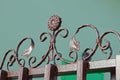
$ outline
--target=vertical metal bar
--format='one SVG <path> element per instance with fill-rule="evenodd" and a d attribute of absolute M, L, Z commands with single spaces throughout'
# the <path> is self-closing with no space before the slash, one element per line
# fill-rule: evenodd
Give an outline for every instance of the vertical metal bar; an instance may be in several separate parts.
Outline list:
<path fill-rule="evenodd" d="M 49 64 L 45 66 L 45 67 L 44 80 L 57 80 L 57 73 L 58 71 L 56 66 L 52 64 Z"/>
<path fill-rule="evenodd" d="M 117 55 L 116 58 L 116 80 L 120 80 L 120 55 Z"/>
<path fill-rule="evenodd" d="M 28 69 L 23 67 L 19 70 L 19 73 L 18 80 L 28 80 Z"/>
<path fill-rule="evenodd" d="M 116 73 L 115 75 L 115 69 L 110 71 L 110 76 L 111 76 L 110 80 L 116 80 L 116 75 L 115 77 Z"/>
<path fill-rule="evenodd" d="M 77 66 L 77 80 L 86 80 L 87 68 L 87 62 L 86 62 L 82 60 L 83 61 L 78 61 Z"/>
<path fill-rule="evenodd" d="M 7 80 L 11 80 L 13 79 L 9 77 L 8 79 L 7 77 Z"/>
<path fill-rule="evenodd" d="M 0 70 L 0 80 L 6 80 L 7 78 L 7 72 L 3 70 Z"/>

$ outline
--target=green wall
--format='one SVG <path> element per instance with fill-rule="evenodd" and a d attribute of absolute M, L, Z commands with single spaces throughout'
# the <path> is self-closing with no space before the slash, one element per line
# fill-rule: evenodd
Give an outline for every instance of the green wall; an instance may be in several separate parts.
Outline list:
<path fill-rule="evenodd" d="M 100 33 L 110 29 L 120 32 L 120 0 L 0 0 L 0 55 L 1 54 L 0 59 L 8 49 L 15 48 L 20 40 L 25 37 L 28 36 L 32 37 L 34 39 L 36 47 L 31 55 L 33 55 L 38 56 L 40 59 L 42 54 L 44 54 L 46 50 L 45 49 L 48 44 L 46 43 L 40 43 L 39 38 L 40 33 L 44 32 L 45 31 L 49 31 L 47 27 L 47 23 L 50 16 L 56 14 L 62 17 L 62 22 L 63 20 L 61 27 L 67 27 L 70 32 L 70 33 L 67 39 L 63 39 L 59 38 L 57 40 L 57 44 L 58 50 L 66 56 L 69 50 L 68 44 L 69 46 L 69 40 L 75 31 L 80 25 L 87 24 L 92 24 L 97 27 L 100 31 Z M 86 29 L 89 31 L 83 31 L 81 35 L 78 38 L 80 42 L 80 46 L 81 48 L 79 53 L 82 53 L 84 49 L 85 48 L 89 46 L 92 47 L 94 46 L 95 38 L 95 36 L 93 32 Z M 112 46 L 114 47 L 114 54 L 111 58 L 115 58 L 115 55 L 119 53 L 116 51 L 120 48 L 120 44 L 118 44 L 118 40 L 113 36 L 114 37 L 108 37 L 110 38 L 112 42 Z M 102 54 L 98 51 L 93 57 L 93 60 L 100 59 L 105 59 L 106 55 Z M 62 47 L 64 46 L 65 48 Z M 105 78 L 106 80 L 106 75 Z"/>
<path fill-rule="evenodd" d="M 97 80 L 95 79 L 100 80 L 109 80 L 109 78 L 105 79 L 104 78 L 104 73 L 100 72 L 91 71 L 87 71 L 86 80 Z M 76 73 L 73 73 L 73 74 L 61 76 L 60 79 L 63 80 L 77 80 L 77 76 Z M 61 63 L 65 65 L 67 63 L 63 62 Z"/>
<path fill-rule="evenodd" d="M 92 73 L 92 74 L 87 74 L 87 78 L 86 78 L 87 80 L 96 80 L 97 79 L 97 80 L 107 80 L 107 79 L 104 79 L 104 74 L 103 73 Z M 61 80 L 75 80 L 78 79 L 76 78 L 76 74 L 68 75 L 68 76 L 63 76 L 61 77 Z M 110 80 L 108 79 L 108 80 Z"/>

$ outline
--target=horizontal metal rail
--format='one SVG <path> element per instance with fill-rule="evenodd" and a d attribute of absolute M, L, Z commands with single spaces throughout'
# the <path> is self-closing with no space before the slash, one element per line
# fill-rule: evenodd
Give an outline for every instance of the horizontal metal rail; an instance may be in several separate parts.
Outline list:
<path fill-rule="evenodd" d="M 110 69 L 109 70 L 112 68 L 115 68 L 116 66 L 116 60 L 114 59 L 109 59 L 107 60 L 93 61 L 89 62 L 89 65 L 88 70 L 96 70 L 97 68 L 98 71 L 102 69 L 106 70 Z M 62 75 L 76 72 L 77 70 L 77 61 L 76 63 L 63 65 L 58 65 L 56 66 L 58 70 L 58 75 Z M 44 67 L 42 68 L 35 68 L 31 69 L 33 68 L 28 68 L 28 75 L 31 76 L 44 76 L 45 68 Z M 19 75 L 20 70 L 15 70 L 17 71 L 8 71 L 7 74 L 8 74 L 7 77 L 15 77 Z"/>

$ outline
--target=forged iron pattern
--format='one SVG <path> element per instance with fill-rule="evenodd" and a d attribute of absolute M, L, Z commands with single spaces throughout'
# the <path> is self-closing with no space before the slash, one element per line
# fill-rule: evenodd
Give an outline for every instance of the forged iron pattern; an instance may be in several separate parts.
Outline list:
<path fill-rule="evenodd" d="M 81 29 L 89 27 L 95 31 L 96 37 L 95 46 L 92 48 L 86 48 L 84 51 L 82 60 L 83 59 L 85 61 L 89 61 L 91 58 L 95 53 L 98 48 L 100 48 L 100 50 L 104 52 L 106 50 L 110 50 L 109 57 L 108 55 L 107 59 L 110 59 L 112 55 L 112 48 L 109 40 L 106 39 L 102 39 L 107 35 L 111 33 L 117 36 L 120 41 L 120 34 L 118 32 L 111 30 L 104 32 L 101 36 L 99 33 L 98 29 L 94 26 L 90 24 L 85 24 L 77 28 L 76 32 L 75 33 L 72 37 L 70 41 L 70 51 L 68 52 L 69 58 L 73 60 L 74 61 L 70 62 L 63 58 L 61 52 L 58 52 L 56 45 L 56 39 L 59 34 L 62 38 L 66 38 L 67 37 L 69 32 L 68 29 L 64 28 L 60 28 L 61 23 L 62 21 L 60 17 L 56 15 L 53 15 L 53 17 L 52 15 L 48 21 L 48 29 L 52 31 L 51 33 L 49 32 L 43 32 L 40 36 L 40 41 L 43 42 L 47 40 L 45 39 L 49 38 L 44 35 L 48 35 L 50 39 L 49 46 L 49 47 L 46 53 L 42 57 L 40 61 L 38 62 L 40 63 L 36 63 L 37 60 L 35 56 L 33 56 L 29 57 L 28 64 L 30 68 L 34 68 L 38 67 L 46 60 L 47 60 L 47 64 L 49 64 L 52 60 L 54 64 L 56 64 L 56 60 L 58 60 L 71 64 L 69 63 L 73 63 L 77 61 L 78 60 L 78 56 L 79 46 L 80 46 L 79 41 L 77 41 L 75 37 L 77 36 L 75 35 L 79 33 Z M 24 56 L 29 56 L 34 48 L 35 45 L 33 39 L 29 37 L 25 37 L 27 38 L 23 38 L 19 43 L 15 51 L 15 49 L 8 50 L 5 54 L 2 60 L 2 62 L 0 66 L 0 69 L 4 68 L 3 67 L 4 64 L 5 66 L 5 61 L 8 54 L 10 55 L 9 57 L 9 61 L 7 63 L 7 69 L 8 71 L 10 66 L 11 67 L 16 61 L 20 67 L 24 67 L 26 63 L 25 64 L 25 59 L 19 57 L 20 55 L 18 55 L 19 49 L 22 44 L 27 40 L 30 40 L 31 41 L 30 46 L 24 53 L 25 54 L 21 54 Z M 59 33 L 63 32 L 64 30 L 65 34 L 61 34 Z M 105 44 L 103 46 L 103 40 L 104 40 Z M 90 53 L 88 54 L 86 55 L 86 53 Z M 84 56 L 85 54 L 86 56 Z"/>

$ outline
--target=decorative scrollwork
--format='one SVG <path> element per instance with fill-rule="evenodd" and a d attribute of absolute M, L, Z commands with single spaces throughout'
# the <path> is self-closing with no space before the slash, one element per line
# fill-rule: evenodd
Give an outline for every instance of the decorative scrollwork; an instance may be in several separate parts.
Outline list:
<path fill-rule="evenodd" d="M 80 29 L 86 28 L 90 28 L 94 31 L 96 36 L 96 40 L 93 48 L 86 48 L 83 52 L 82 59 L 85 61 L 90 61 L 93 55 L 94 55 L 98 48 L 103 52 L 106 52 L 104 51 L 109 50 L 109 57 L 108 55 L 107 59 L 110 59 L 112 55 L 112 48 L 111 44 L 109 40 L 105 39 L 105 36 L 109 34 L 113 34 L 117 36 L 120 41 L 120 34 L 118 32 L 111 30 L 104 32 L 101 36 L 99 33 L 98 29 L 94 26 L 90 24 L 85 24 L 77 28 L 76 32 L 73 35 L 70 40 L 70 51 L 68 53 L 68 57 L 73 60 L 71 62 L 66 60 L 67 59 L 63 58 L 62 53 L 57 50 L 56 41 L 58 36 L 62 36 L 60 37 L 65 38 L 67 37 L 69 33 L 68 29 L 64 28 L 60 28 L 62 21 L 60 17 L 56 15 L 52 15 L 48 21 L 48 29 L 52 32 L 43 32 L 39 37 L 41 42 L 45 42 L 48 38 L 49 40 L 49 44 L 48 49 L 45 54 L 41 57 L 40 61 L 37 64 L 37 57 L 33 56 L 30 56 L 31 53 L 34 48 L 35 45 L 33 39 L 29 37 L 26 37 L 21 40 L 17 46 L 16 50 L 12 49 L 7 51 L 4 56 L 0 65 L 0 69 L 3 69 L 3 67 L 5 64 L 6 56 L 7 58 L 8 54 L 10 55 L 7 64 L 7 70 L 9 70 L 12 65 L 13 67 L 13 65 L 16 61 L 17 63 L 20 67 L 24 67 L 26 64 L 26 63 L 25 59 L 20 57 L 20 49 L 21 45 L 27 40 L 30 40 L 30 44 L 29 48 L 25 50 L 25 51 L 21 56 L 26 56 L 28 58 L 29 56 L 28 62 L 28 66 L 31 68 L 35 68 L 40 66 L 46 60 L 48 61 L 45 63 L 49 64 L 50 62 L 56 64 L 56 60 L 59 60 L 68 63 L 73 63 L 77 61 L 78 59 L 78 51 L 79 51 L 81 46 L 80 45 L 80 40 L 79 42 L 76 38 L 77 34 L 82 30 Z M 9 54 L 9 53 L 13 53 L 14 54 Z M 64 34 L 61 33 L 63 32 Z"/>
<path fill-rule="evenodd" d="M 31 43 L 28 49 L 26 49 L 24 53 L 21 55 L 25 56 L 29 56 L 32 51 L 34 47 L 34 42 L 32 38 L 26 37 L 27 38 L 23 38 L 19 43 L 16 50 L 16 59 L 19 66 L 24 67 L 25 63 L 25 60 L 21 58 L 19 59 L 18 53 L 19 49 L 23 42 L 29 39 L 31 42 Z"/>
<path fill-rule="evenodd" d="M 83 25 L 79 27 L 78 28 L 75 33 L 74 36 L 77 34 L 78 34 L 78 32 L 82 29 L 86 27 L 89 27 L 95 31 L 96 35 L 96 41 L 95 46 L 92 50 L 92 48 L 86 48 L 83 53 L 83 56 L 86 52 L 87 54 L 89 50 L 90 51 L 89 55 L 83 58 L 83 60 L 89 60 L 94 54 L 98 47 L 98 43 L 100 35 L 99 36 L 99 32 L 96 27 L 90 24 L 86 24 L 84 25 Z"/>
<path fill-rule="evenodd" d="M 104 52 L 104 51 L 109 49 L 110 51 L 109 55 L 110 54 L 107 58 L 108 59 L 110 59 L 112 55 L 112 51 L 111 44 L 109 40 L 105 39 L 104 40 L 106 44 L 103 46 L 102 45 L 103 38 L 107 35 L 111 33 L 112 34 L 116 35 L 120 41 L 120 34 L 118 32 L 111 30 L 108 31 L 104 32 L 99 39 L 99 44 L 98 44 L 100 49 L 101 49 L 102 52 Z"/>
<path fill-rule="evenodd" d="M 83 25 L 77 29 L 74 35 L 75 36 L 82 28 L 89 27 L 93 29 L 96 33 L 96 42 L 94 48 L 86 48 L 83 53 L 83 58 L 82 59 L 86 61 L 90 60 L 91 58 L 95 53 L 98 48 L 100 48 L 102 52 L 109 49 L 110 50 L 110 54 L 109 52 L 110 55 L 106 58 L 109 59 L 110 59 L 112 55 L 112 49 L 110 43 L 110 41 L 106 39 L 104 39 L 104 40 L 106 44 L 103 46 L 102 45 L 103 37 L 111 33 L 117 36 L 120 41 L 120 34 L 117 32 L 112 30 L 104 32 L 100 37 L 100 35 L 98 29 L 94 26 L 90 24 L 86 24 L 84 25 Z M 87 52 L 87 56 L 86 54 Z M 89 51 L 91 52 L 88 52 Z M 88 55 L 88 53 L 89 53 L 89 54 Z M 84 55 L 85 55 L 85 56 L 84 57 Z"/>
<path fill-rule="evenodd" d="M 9 59 L 9 61 L 7 63 L 7 70 L 9 70 L 9 67 L 13 65 L 16 60 L 16 58 L 15 53 L 16 53 L 14 49 L 11 49 L 7 51 L 4 56 L 2 60 L 2 63 L 0 65 L 0 69 L 2 69 L 6 59 L 9 53 L 10 54 L 12 52 L 14 54 L 10 55 Z"/>
<path fill-rule="evenodd" d="M 61 37 L 66 38 L 68 35 L 68 30 L 64 28 L 60 29 L 59 28 L 61 24 L 61 18 L 59 16 L 55 15 L 51 17 L 48 22 L 48 27 L 52 32 L 53 33 L 48 32 L 44 32 L 40 35 L 40 39 L 42 43 L 43 42 L 48 38 L 44 35 L 48 35 L 50 38 L 50 42 L 48 50 L 44 56 L 43 54 L 41 61 L 40 59 L 39 63 L 34 66 L 32 66 L 34 68 L 38 67 L 40 65 L 47 59 L 48 59 L 48 62 L 46 63 L 50 63 L 50 61 L 53 61 L 54 65 L 56 63 L 55 60 L 55 59 L 65 61 L 67 61 L 63 59 L 61 54 L 57 51 L 56 44 L 56 39 L 59 33 L 63 31 L 67 32 L 63 35 L 62 33 L 61 36 Z M 29 65 L 31 68 L 31 63 L 34 64 L 36 61 L 36 57 L 30 57 L 29 61 Z"/>

